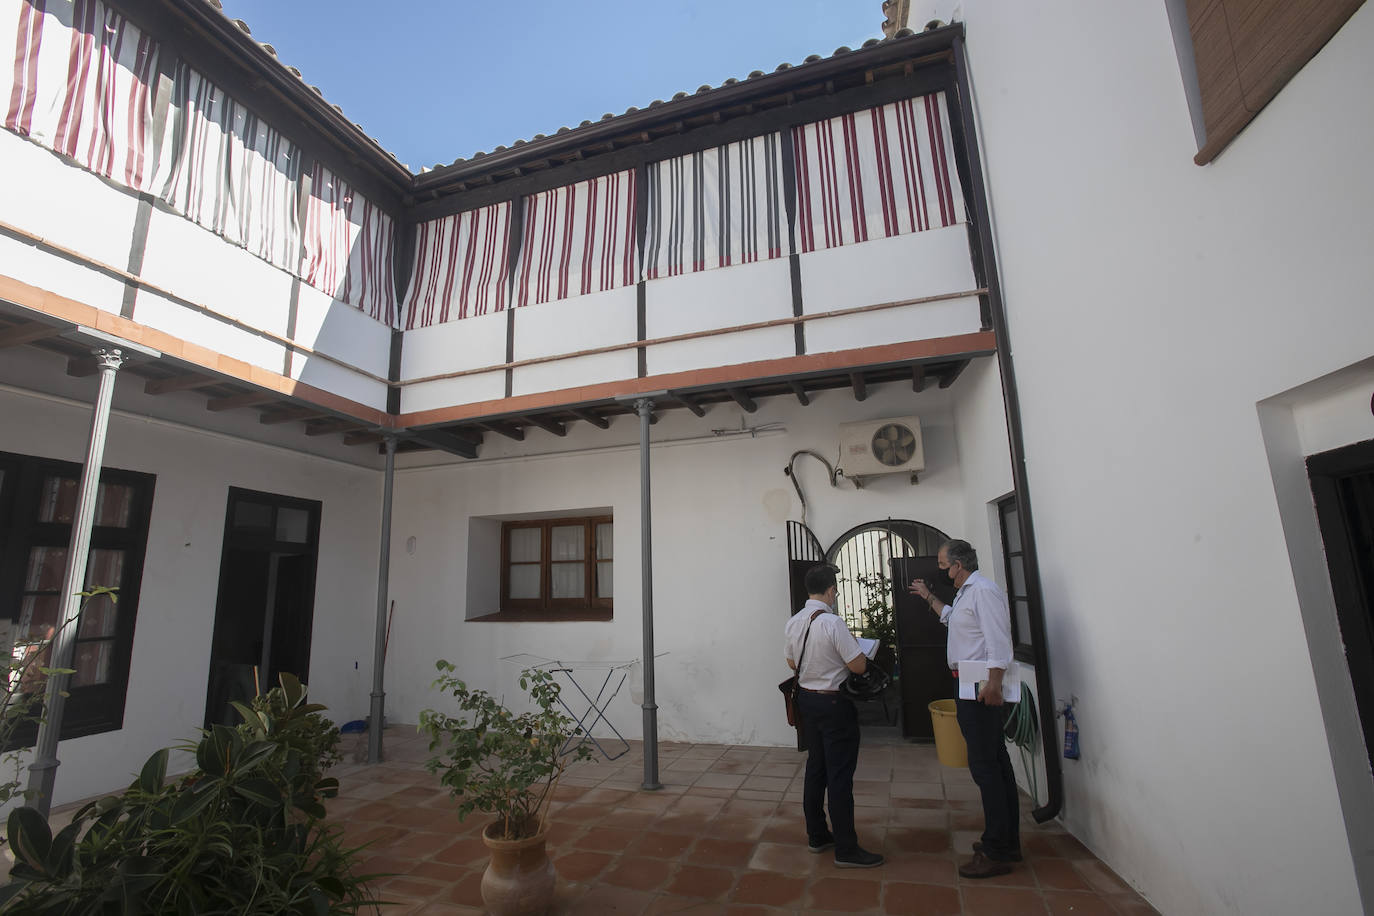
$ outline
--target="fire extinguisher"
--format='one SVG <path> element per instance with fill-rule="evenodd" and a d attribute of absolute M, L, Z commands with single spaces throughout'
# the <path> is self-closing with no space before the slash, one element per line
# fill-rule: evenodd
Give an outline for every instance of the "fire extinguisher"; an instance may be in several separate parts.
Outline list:
<path fill-rule="evenodd" d="M 1079 738 L 1078 729 L 1071 702 L 1065 706 L 1062 714 L 1065 720 L 1063 754 L 1066 759 L 1079 759 Z"/>

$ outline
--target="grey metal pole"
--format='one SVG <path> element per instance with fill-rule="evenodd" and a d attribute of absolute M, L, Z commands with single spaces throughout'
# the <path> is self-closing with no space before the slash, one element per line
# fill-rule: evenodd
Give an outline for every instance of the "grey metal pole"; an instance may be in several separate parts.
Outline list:
<path fill-rule="evenodd" d="M 81 601 L 80 592 L 85 588 L 85 577 L 111 403 L 116 374 L 124 359 L 121 350 L 113 348 L 97 348 L 92 351 L 99 373 L 99 386 L 94 407 L 85 463 L 83 467 L 63 581 L 59 625 L 52 641 L 50 668 L 71 668 Z M 44 720 L 39 725 L 28 786 L 31 805 L 46 819 L 50 812 L 58 760 L 57 749 L 62 725 L 69 674 L 55 674 L 49 678 L 46 687 Z"/>
<path fill-rule="evenodd" d="M 384 716 L 384 673 L 387 627 L 387 602 L 389 591 L 389 573 L 393 486 L 396 439 L 395 435 L 386 435 L 384 439 L 385 467 L 379 556 L 378 589 L 372 690 L 368 734 L 368 763 L 379 764 L 382 759 L 382 731 Z"/>
<path fill-rule="evenodd" d="M 644 398 L 634 401 L 640 420 L 641 536 L 644 692 L 642 705 L 643 715 L 644 777 L 642 788 L 648 790 L 663 789 L 658 777 L 657 708 L 655 701 L 654 672 L 651 494 L 649 437 L 653 399 Z"/>

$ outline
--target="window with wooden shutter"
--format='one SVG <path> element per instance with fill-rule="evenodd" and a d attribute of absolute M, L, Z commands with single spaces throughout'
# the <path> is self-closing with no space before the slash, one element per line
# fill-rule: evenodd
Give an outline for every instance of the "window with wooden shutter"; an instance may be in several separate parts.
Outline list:
<path fill-rule="evenodd" d="M 1206 132 L 1194 161 L 1201 166 L 1213 160 L 1305 64 L 1326 44 L 1362 4 L 1363 0 L 1185 0 L 1196 71 L 1196 85 Z"/>

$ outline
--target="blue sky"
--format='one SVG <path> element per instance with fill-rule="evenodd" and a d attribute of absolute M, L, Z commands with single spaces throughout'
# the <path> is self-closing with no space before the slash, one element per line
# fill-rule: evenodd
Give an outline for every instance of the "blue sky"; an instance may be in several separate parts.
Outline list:
<path fill-rule="evenodd" d="M 770 72 L 781 62 L 796 64 L 812 53 L 828 56 L 841 45 L 855 48 L 868 38 L 881 37 L 881 0 L 687 0 L 659 4 L 646 0 L 611 0 L 494 2 L 490 0 L 414 0 L 390 4 L 366 0 L 222 0 L 226 15 L 246 21 L 256 40 L 274 45 L 282 62 L 295 67 L 350 118 L 415 171 L 513 142 L 651 102 L 760 70 Z"/>

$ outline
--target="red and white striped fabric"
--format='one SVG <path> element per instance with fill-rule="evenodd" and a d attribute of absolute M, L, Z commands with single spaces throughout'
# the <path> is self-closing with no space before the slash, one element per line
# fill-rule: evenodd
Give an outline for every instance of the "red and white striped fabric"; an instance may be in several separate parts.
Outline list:
<path fill-rule="evenodd" d="M 780 134 L 771 134 L 647 165 L 646 194 L 648 206 L 644 275 L 647 280 L 789 255 L 782 193 L 783 177 Z"/>
<path fill-rule="evenodd" d="M 947 104 L 943 93 L 936 93 L 793 128 L 798 191 L 797 212 L 798 238 L 801 250 L 806 252 L 966 222 L 965 209 L 953 151 Z"/>
<path fill-rule="evenodd" d="M 297 215 L 297 192 L 300 163 L 299 148 L 202 75 L 183 63 L 177 66 L 173 96 L 159 157 L 155 191 L 172 207 L 199 224 L 285 270 L 296 271 L 299 262 L 300 230 Z"/>
<path fill-rule="evenodd" d="M 394 274 L 395 232 L 392 217 L 355 191 L 348 183 L 317 162 L 312 171 L 311 189 L 306 208 L 304 234 L 304 253 L 300 275 L 311 286 L 355 307 L 377 320 L 394 327 L 397 317 Z"/>
<path fill-rule="evenodd" d="M 152 104 L 160 46 L 116 11 L 96 0 L 0 0 L 0 54 L 13 50 L 13 67 L 0 66 L 0 109 L 5 127 L 69 158 L 93 172 L 139 191 L 151 185 L 153 168 Z"/>
<path fill-rule="evenodd" d="M 506 308 L 511 202 L 503 202 L 420 224 L 417 229 L 416 248 L 406 306 L 405 329 L 412 329 L 500 311 Z"/>
<path fill-rule="evenodd" d="M 520 257 L 515 286 L 515 304 L 521 306 L 614 289 L 634 283 L 636 251 L 635 226 L 636 189 L 634 172 L 627 170 L 532 195 L 525 199 Z"/>

